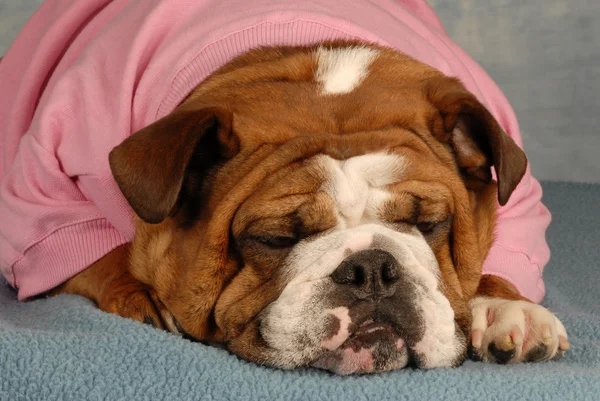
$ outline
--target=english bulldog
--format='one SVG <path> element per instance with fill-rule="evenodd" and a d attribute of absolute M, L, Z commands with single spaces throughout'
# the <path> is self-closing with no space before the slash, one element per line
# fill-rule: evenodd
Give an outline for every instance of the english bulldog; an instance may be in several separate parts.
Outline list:
<path fill-rule="evenodd" d="M 426 368 L 459 366 L 469 354 L 486 362 L 507 363 L 555 359 L 570 348 L 564 326 L 550 311 L 522 297 L 506 279 L 480 273 L 482 264 L 493 242 L 497 204 L 505 205 L 526 170 L 526 156 L 483 105 L 458 80 L 395 50 L 365 42 L 336 41 L 308 46 L 268 47 L 252 50 L 232 60 L 198 85 L 172 113 L 126 139 L 109 154 L 110 166 L 119 187 L 136 214 L 136 233 L 133 242 L 118 248 L 52 292 L 81 294 L 95 301 L 102 310 L 150 324 L 199 341 L 222 344 L 233 353 L 252 362 L 285 369 L 313 366 L 342 374 L 378 372 L 411 366 Z"/>

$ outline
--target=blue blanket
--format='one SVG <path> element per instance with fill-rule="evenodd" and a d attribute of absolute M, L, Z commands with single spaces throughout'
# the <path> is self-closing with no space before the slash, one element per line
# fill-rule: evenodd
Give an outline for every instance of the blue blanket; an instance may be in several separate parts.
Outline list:
<path fill-rule="evenodd" d="M 17 303 L 14 291 L 0 281 L 0 400 L 128 400 L 378 400 L 538 400 L 600 400 L 600 212 L 599 208 L 600 186 L 545 182 L 545 202 L 554 214 L 554 220 L 548 235 L 554 256 L 546 271 L 547 297 L 543 303 L 560 317 L 569 332 L 572 349 L 561 361 L 510 366 L 489 365 L 469 361 L 457 369 L 405 370 L 375 375 L 340 377 L 318 370 L 281 371 L 258 366 L 241 360 L 225 351 L 191 342 L 141 324 L 101 312 L 87 300 L 76 296 L 62 296 L 25 303 Z"/>

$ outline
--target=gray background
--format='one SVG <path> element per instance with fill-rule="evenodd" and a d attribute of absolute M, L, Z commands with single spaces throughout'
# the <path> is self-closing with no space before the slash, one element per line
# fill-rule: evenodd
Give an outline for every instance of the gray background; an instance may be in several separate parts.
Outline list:
<path fill-rule="evenodd" d="M 598 126 L 600 95 L 600 0 L 428 0 L 440 16 L 450 36 L 484 67 L 505 93 L 516 111 L 521 125 L 525 148 L 531 162 L 534 175 L 539 179 L 600 182 L 600 134 Z M 22 26 L 42 0 L 0 0 L 0 54 L 4 53 Z"/>

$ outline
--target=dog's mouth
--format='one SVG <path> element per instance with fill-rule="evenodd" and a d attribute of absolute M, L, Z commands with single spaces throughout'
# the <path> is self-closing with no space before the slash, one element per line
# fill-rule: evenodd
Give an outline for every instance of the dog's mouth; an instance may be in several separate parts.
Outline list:
<path fill-rule="evenodd" d="M 338 348 L 328 351 L 315 361 L 312 366 L 335 372 L 343 375 L 359 373 L 371 373 L 402 368 L 409 363 L 410 355 L 405 341 L 390 323 L 368 319 L 359 325 Z"/>
<path fill-rule="evenodd" d="M 341 346 L 343 348 L 351 347 L 352 348 L 364 348 L 375 344 L 391 336 L 394 336 L 394 330 L 390 324 L 380 322 L 376 322 L 370 319 L 362 323 L 349 337 Z"/>

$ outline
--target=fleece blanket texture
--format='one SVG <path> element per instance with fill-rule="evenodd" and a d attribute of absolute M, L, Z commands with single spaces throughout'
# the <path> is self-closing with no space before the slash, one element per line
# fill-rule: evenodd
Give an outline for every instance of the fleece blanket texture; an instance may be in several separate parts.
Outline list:
<path fill-rule="evenodd" d="M 243 361 L 223 350 L 188 341 L 145 325 L 100 312 L 90 301 L 80 297 L 66 295 L 19 304 L 13 290 L 4 282 L 0 283 L 0 400 L 87 400 L 327 400 L 334 401 L 353 400 L 461 400 L 600 400 L 600 186 L 594 185 L 546 182 L 544 199 L 554 217 L 548 236 L 553 255 L 545 275 L 547 294 L 543 304 L 556 313 L 567 328 L 572 348 L 561 360 L 554 362 L 500 366 L 468 361 L 459 368 L 423 371 L 410 369 L 375 375 L 340 377 L 314 369 L 283 371 L 259 366 Z"/>

